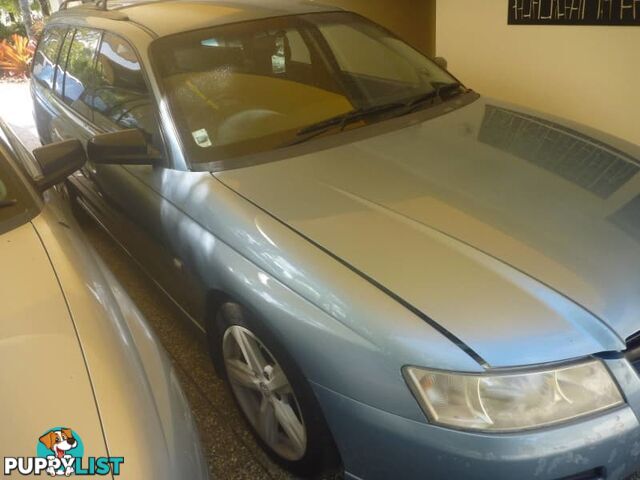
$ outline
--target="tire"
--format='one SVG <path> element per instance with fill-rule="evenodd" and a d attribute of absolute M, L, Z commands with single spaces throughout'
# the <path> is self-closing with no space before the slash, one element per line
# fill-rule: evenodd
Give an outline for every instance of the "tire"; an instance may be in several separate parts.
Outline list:
<path fill-rule="evenodd" d="M 254 321 L 237 303 L 225 303 L 219 310 L 214 323 L 209 329 L 208 336 L 213 359 L 217 370 L 226 382 L 239 409 L 259 444 L 276 463 L 296 475 L 306 477 L 327 473 L 337 473 L 340 465 L 339 455 L 319 405 L 309 384 L 289 355 L 273 338 L 259 322 Z M 247 387 L 246 368 L 250 369 L 245 352 L 239 345 L 244 341 L 253 342 L 253 350 L 259 350 L 263 361 L 274 368 L 262 370 L 267 372 L 258 386 Z M 268 439 L 264 430 L 274 432 L 263 425 L 274 425 L 266 420 L 269 414 L 259 414 L 257 419 L 254 411 L 259 404 L 258 413 L 272 409 L 277 432 Z M 301 442 L 291 441 L 291 437 L 300 440 L 296 419 L 304 430 L 304 449 L 299 449 Z M 269 392 L 270 387 L 282 383 L 281 372 L 288 386 Z M 241 373 L 245 382 L 238 382 L 238 365 L 245 364 Z M 251 375 L 254 380 L 258 380 L 257 375 Z M 295 420 L 290 414 L 295 413 Z"/>

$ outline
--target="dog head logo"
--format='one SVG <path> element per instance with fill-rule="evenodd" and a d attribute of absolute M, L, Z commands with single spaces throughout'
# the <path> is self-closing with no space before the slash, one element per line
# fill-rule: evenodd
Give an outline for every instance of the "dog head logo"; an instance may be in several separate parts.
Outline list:
<path fill-rule="evenodd" d="M 37 455 L 42 458 L 46 458 L 48 462 L 46 473 L 51 476 L 62 475 L 69 476 L 76 473 L 77 461 L 83 456 L 84 452 L 82 441 L 78 435 L 69 428 L 63 427 L 56 427 L 51 429 L 39 437 L 37 449 Z"/>
<path fill-rule="evenodd" d="M 63 458 L 71 450 L 78 446 L 78 441 L 74 438 L 72 430 L 67 428 L 63 428 L 55 430 L 51 430 L 40 437 L 39 440 L 48 450 L 52 451 L 57 458 Z"/>

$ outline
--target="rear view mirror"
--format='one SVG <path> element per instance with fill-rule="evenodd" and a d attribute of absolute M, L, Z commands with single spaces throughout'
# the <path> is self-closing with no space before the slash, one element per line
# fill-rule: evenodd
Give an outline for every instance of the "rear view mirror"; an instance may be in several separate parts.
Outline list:
<path fill-rule="evenodd" d="M 145 135 L 141 130 L 135 129 L 128 129 L 94 136 L 87 144 L 87 152 L 88 158 L 92 163 L 99 164 L 144 165 L 151 165 L 156 163 L 160 160 L 160 156 L 148 143 Z"/>
<path fill-rule="evenodd" d="M 79 140 L 68 140 L 43 146 L 33 150 L 33 155 L 39 166 L 42 174 L 42 177 L 36 179 L 36 185 L 40 191 L 44 191 L 53 186 L 63 181 L 70 175 L 82 167 L 86 161 L 86 156 L 83 146 Z"/>
<path fill-rule="evenodd" d="M 439 67 L 446 70 L 448 68 L 448 64 L 447 60 L 443 57 L 436 57 L 435 56 L 434 61 Z"/>

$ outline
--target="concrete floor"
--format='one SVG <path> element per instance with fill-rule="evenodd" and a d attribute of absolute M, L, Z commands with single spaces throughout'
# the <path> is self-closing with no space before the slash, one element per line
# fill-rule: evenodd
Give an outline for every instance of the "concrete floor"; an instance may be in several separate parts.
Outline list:
<path fill-rule="evenodd" d="M 31 150 L 41 145 L 40 144 L 33 117 L 32 104 L 29 91 L 29 84 L 25 82 L 19 83 L 8 83 L 0 81 L 0 117 L 10 126 L 25 145 Z"/>

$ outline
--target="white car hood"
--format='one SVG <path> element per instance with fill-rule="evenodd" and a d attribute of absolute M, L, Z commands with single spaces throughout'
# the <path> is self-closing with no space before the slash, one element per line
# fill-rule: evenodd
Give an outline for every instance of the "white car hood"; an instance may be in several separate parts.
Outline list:
<path fill-rule="evenodd" d="M 5 456 L 35 456 L 40 436 L 53 427 L 68 427 L 81 435 L 86 455 L 101 456 L 105 454 L 105 447 L 96 406 L 82 352 L 66 303 L 46 251 L 30 222 L 0 236 L 0 384 L 2 388 L 0 399 L 3 427 L 0 431 L 0 448 Z"/>

